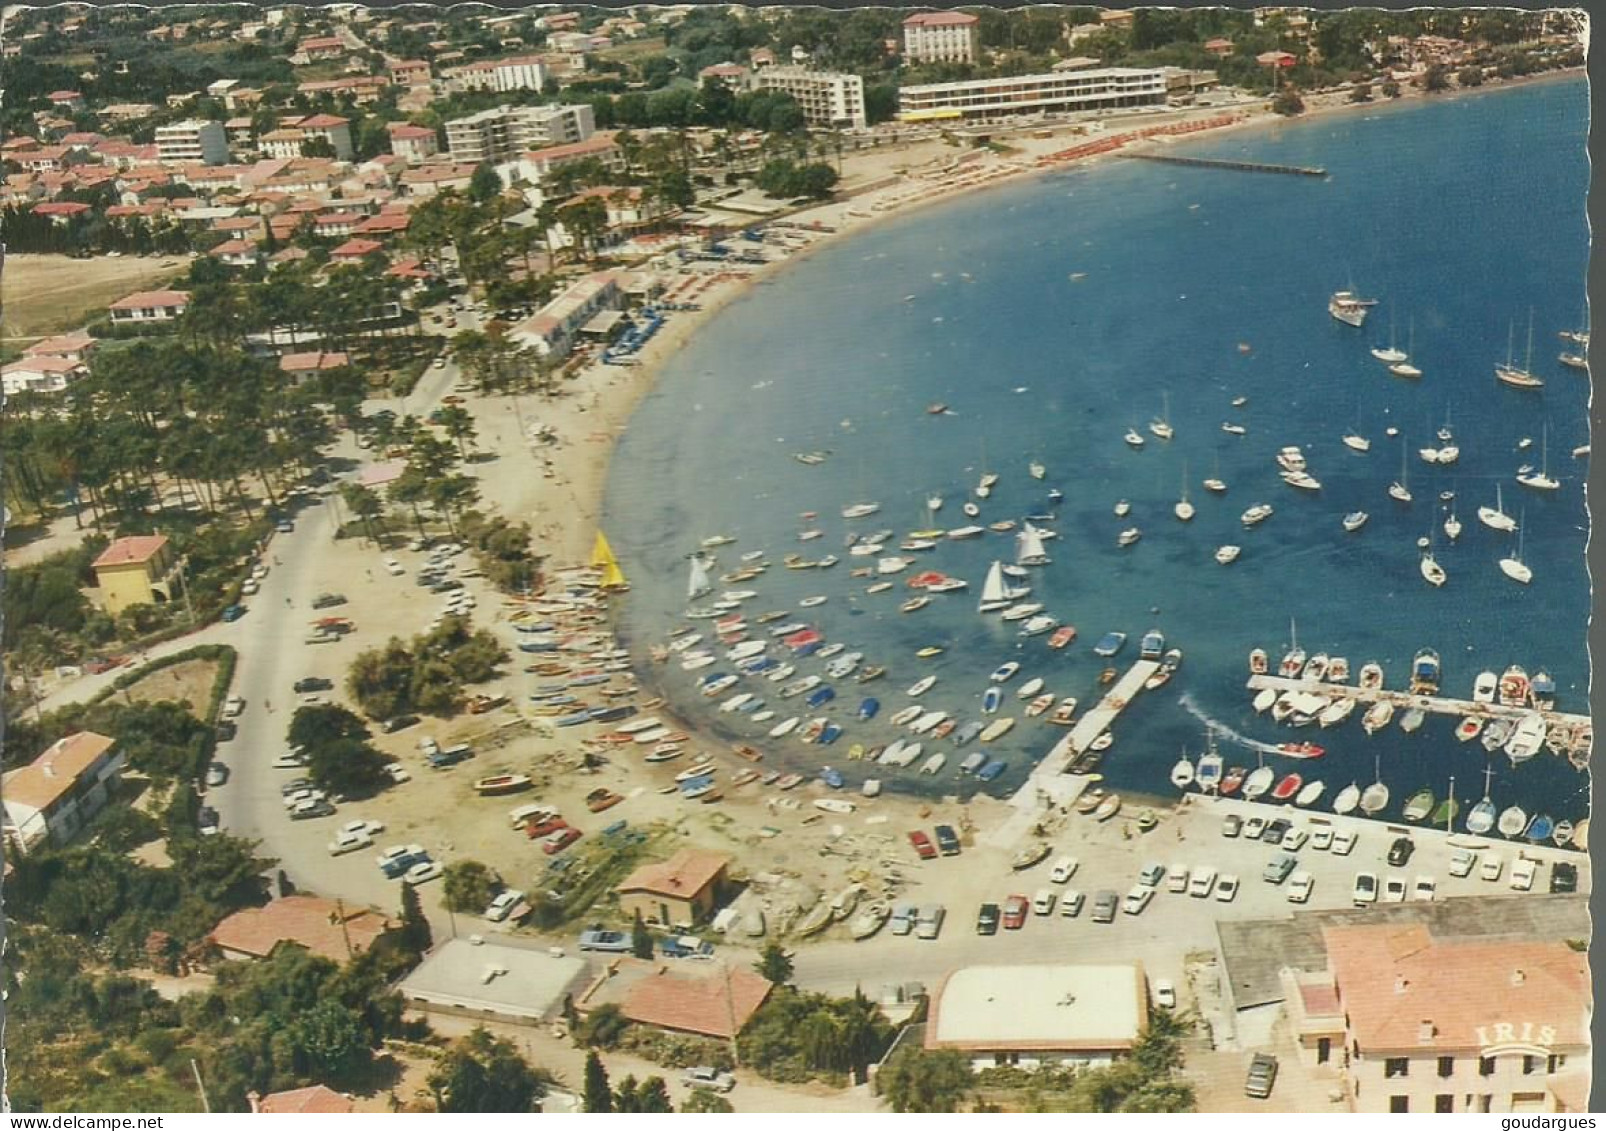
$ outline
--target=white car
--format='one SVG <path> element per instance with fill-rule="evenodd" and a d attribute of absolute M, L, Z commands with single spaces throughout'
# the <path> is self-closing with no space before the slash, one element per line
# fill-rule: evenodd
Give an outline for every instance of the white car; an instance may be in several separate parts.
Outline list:
<path fill-rule="evenodd" d="M 1512 891 L 1526 892 L 1532 890 L 1537 873 L 1537 864 L 1531 859 L 1522 858 L 1514 862 L 1510 875 L 1509 886 Z"/>
<path fill-rule="evenodd" d="M 1217 869 L 1208 865 L 1202 865 L 1192 870 L 1188 885 L 1188 894 L 1195 898 L 1209 898 L 1215 886 L 1218 874 Z"/>
<path fill-rule="evenodd" d="M 326 799 L 324 792 L 314 788 L 306 788 L 292 792 L 283 798 L 286 809 L 294 809 L 306 802 L 313 802 Z"/>
<path fill-rule="evenodd" d="M 304 756 L 291 752 L 279 756 L 271 764 L 271 768 L 279 770 L 294 770 L 304 768 L 307 760 Z"/>
<path fill-rule="evenodd" d="M 1430 876 L 1418 876 L 1415 880 L 1412 893 L 1412 898 L 1417 901 L 1430 902 L 1434 900 L 1436 895 L 1436 880 Z"/>
<path fill-rule="evenodd" d="M 404 567 L 394 558 L 388 557 L 384 559 L 384 566 L 388 573 L 394 576 L 399 576 L 405 573 Z"/>
<path fill-rule="evenodd" d="M 1333 846 L 1335 834 L 1333 829 L 1329 827 L 1320 827 L 1311 832 L 1310 845 L 1314 851 L 1327 851 Z"/>
<path fill-rule="evenodd" d="M 1145 866 L 1140 874 L 1139 882 L 1146 887 L 1157 888 L 1165 876 L 1165 868 L 1161 865 L 1152 863 Z"/>
<path fill-rule="evenodd" d="M 1052 882 L 1059 884 L 1067 883 L 1075 874 L 1079 866 L 1079 859 L 1073 856 L 1064 856 L 1056 860 L 1052 867 L 1050 878 Z"/>
<path fill-rule="evenodd" d="M 1085 895 L 1081 891 L 1073 890 L 1068 890 L 1060 901 L 1060 913 L 1062 917 L 1073 918 L 1079 915 L 1085 903 Z"/>
<path fill-rule="evenodd" d="M 1336 855 L 1349 855 L 1357 845 L 1357 837 L 1355 833 L 1349 830 L 1343 830 L 1334 834 L 1331 851 Z"/>
<path fill-rule="evenodd" d="M 254 580 L 260 581 L 266 577 L 268 573 L 268 568 L 265 563 L 259 562 L 252 567 L 250 577 Z"/>
<path fill-rule="evenodd" d="M 524 899 L 526 895 L 521 891 L 509 889 L 498 894 L 492 901 L 483 916 L 488 922 L 501 922 L 507 919 Z"/>
<path fill-rule="evenodd" d="M 385 772 L 393 782 L 398 784 L 410 781 L 412 775 L 399 763 L 391 762 L 384 767 Z"/>
<path fill-rule="evenodd" d="M 230 695 L 225 701 L 221 714 L 224 719 L 235 719 L 242 714 L 246 704 L 244 698 L 238 695 Z"/>
<path fill-rule="evenodd" d="M 1239 889 L 1240 883 L 1237 875 L 1222 875 L 1215 883 L 1214 897 L 1218 902 L 1229 903 L 1234 900 Z"/>
<path fill-rule="evenodd" d="M 253 578 L 249 578 L 241 585 L 241 594 L 246 596 L 255 595 L 260 591 L 260 586 L 257 580 Z"/>
<path fill-rule="evenodd" d="M 410 885 L 418 885 L 438 878 L 442 875 L 443 867 L 440 862 L 431 860 L 413 865 L 401 878 L 404 883 Z"/>
<path fill-rule="evenodd" d="M 1122 909 L 1126 914 L 1137 916 L 1142 913 L 1146 908 L 1153 897 L 1155 889 L 1142 884 L 1137 884 L 1130 889 L 1123 900 Z"/>
<path fill-rule="evenodd" d="M 338 856 L 369 847 L 374 843 L 371 836 L 365 834 L 358 836 L 337 835 L 327 846 L 330 855 Z"/>
<path fill-rule="evenodd" d="M 389 847 L 376 856 L 376 864 L 381 867 L 394 860 L 409 856 L 418 856 L 423 855 L 425 851 L 421 845 L 415 844 L 408 845 L 394 845 Z"/>
<path fill-rule="evenodd" d="M 1168 979 L 1156 979 L 1151 987 L 1153 1000 L 1156 1007 L 1167 1009 L 1175 1009 L 1177 1004 L 1176 990 L 1173 983 Z"/>
<path fill-rule="evenodd" d="M 1242 829 L 1242 835 L 1246 840 L 1253 841 L 1259 840 L 1263 833 L 1267 822 L 1265 818 L 1257 815 L 1249 817 L 1244 823 Z"/>
<path fill-rule="evenodd" d="M 1302 904 L 1308 902 L 1312 893 L 1314 882 L 1313 876 L 1307 872 L 1299 871 L 1291 875 L 1286 895 L 1287 902 Z"/>
<path fill-rule="evenodd" d="M 1352 892 L 1352 902 L 1357 906 L 1363 906 L 1377 903 L 1378 897 L 1378 880 L 1375 874 L 1367 872 L 1361 872 L 1356 875 Z"/>
<path fill-rule="evenodd" d="M 1503 858 L 1495 853 L 1484 857 L 1479 870 L 1480 878 L 1487 882 L 1497 882 L 1501 877 L 1503 870 Z"/>
<path fill-rule="evenodd" d="M 418 740 L 417 746 L 420 751 L 426 756 L 437 754 L 440 750 L 437 741 L 431 736 L 426 736 Z"/>
<path fill-rule="evenodd" d="M 1167 889 L 1173 893 L 1186 893 L 1189 883 L 1189 871 L 1185 864 L 1176 863 L 1168 868 L 1166 878 Z"/>
<path fill-rule="evenodd" d="M 1457 850 L 1452 856 L 1449 865 L 1449 872 L 1452 877 L 1463 878 L 1470 875 L 1477 861 L 1477 855 L 1468 849 Z"/>
<path fill-rule="evenodd" d="M 1055 891 L 1049 888 L 1043 888 L 1036 892 L 1033 899 L 1033 910 L 1035 914 L 1044 916 L 1052 914 L 1057 898 Z"/>
<path fill-rule="evenodd" d="M 1404 903 L 1406 896 L 1406 884 L 1403 878 L 1389 877 L 1384 882 L 1382 896 L 1382 902 L 1389 903 Z"/>
<path fill-rule="evenodd" d="M 348 822 L 339 829 L 337 836 L 351 835 L 356 836 L 367 835 L 371 837 L 383 831 L 385 826 L 382 821 L 367 819 L 359 819 Z"/>
<path fill-rule="evenodd" d="M 1285 851 L 1295 851 L 1302 847 L 1310 838 L 1310 834 L 1306 830 L 1296 827 L 1285 833 L 1282 839 L 1281 846 Z"/>

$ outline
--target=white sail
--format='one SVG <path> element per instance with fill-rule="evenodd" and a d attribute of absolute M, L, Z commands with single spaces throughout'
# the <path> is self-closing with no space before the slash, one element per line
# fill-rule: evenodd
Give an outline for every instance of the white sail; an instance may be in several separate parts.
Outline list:
<path fill-rule="evenodd" d="M 694 600 L 712 591 L 712 586 L 704 559 L 700 556 L 692 556 L 691 562 L 690 576 L 688 586 L 688 600 Z"/>
<path fill-rule="evenodd" d="M 1001 562 L 995 560 L 990 567 L 981 592 L 980 602 L 984 606 L 997 602 L 1008 601 L 1008 591 L 1004 583 Z"/>
<path fill-rule="evenodd" d="M 1045 565 L 1050 560 L 1044 549 L 1041 533 L 1028 522 L 1017 536 L 1018 542 L 1017 563 L 1023 565 Z"/>

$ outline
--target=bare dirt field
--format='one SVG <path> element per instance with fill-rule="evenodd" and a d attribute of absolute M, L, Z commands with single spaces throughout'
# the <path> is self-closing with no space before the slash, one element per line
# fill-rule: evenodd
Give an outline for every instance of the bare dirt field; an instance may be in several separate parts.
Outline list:
<path fill-rule="evenodd" d="M 131 701 L 140 702 L 172 701 L 188 703 L 192 714 L 201 717 L 209 701 L 217 672 L 217 662 L 212 660 L 189 660 L 156 671 L 141 679 L 119 694 Z"/>
<path fill-rule="evenodd" d="M 58 255 L 15 254 L 6 256 L 1 284 L 5 302 L 0 324 L 0 339 L 7 342 L 43 337 L 79 326 L 112 302 L 134 291 L 154 288 L 186 266 L 186 259 L 137 257 L 75 259 Z"/>

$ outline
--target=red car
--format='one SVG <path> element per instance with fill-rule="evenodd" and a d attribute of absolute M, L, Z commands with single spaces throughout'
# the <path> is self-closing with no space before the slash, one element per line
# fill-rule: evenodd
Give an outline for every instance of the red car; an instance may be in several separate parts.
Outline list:
<path fill-rule="evenodd" d="M 527 837 L 531 839 L 539 839 L 569 827 L 566 821 L 559 817 L 555 817 L 538 822 L 525 825 Z"/>
<path fill-rule="evenodd" d="M 1020 929 L 1023 925 L 1029 909 L 1029 902 L 1024 895 L 1012 894 L 1007 899 L 1003 909 L 1002 924 L 1005 929 L 1012 930 Z"/>
<path fill-rule="evenodd" d="M 581 837 L 581 831 L 573 828 L 568 828 L 563 830 L 543 844 L 543 852 L 550 856 L 561 852 Z"/>
<path fill-rule="evenodd" d="M 908 839 L 921 860 L 929 860 L 937 858 L 939 854 L 937 849 L 926 833 L 920 829 L 908 833 Z"/>

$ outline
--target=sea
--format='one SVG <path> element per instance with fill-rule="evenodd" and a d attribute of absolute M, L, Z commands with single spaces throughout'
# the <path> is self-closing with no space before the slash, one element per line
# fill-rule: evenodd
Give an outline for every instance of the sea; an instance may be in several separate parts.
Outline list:
<path fill-rule="evenodd" d="M 1114 664 L 1124 669 L 1151 627 L 1185 653 L 1177 677 L 1124 711 L 1100 770 L 1112 788 L 1164 799 L 1176 758 L 1203 750 L 1208 723 L 1227 762 L 1254 768 L 1268 744 L 1308 738 L 1327 747 L 1321 761 L 1265 760 L 1338 789 L 1382 776 L 1398 806 L 1423 785 L 1470 806 L 1479 796 L 1576 821 L 1588 814 L 1588 776 L 1547 752 L 1519 767 L 1454 738 L 1455 718 L 1435 715 L 1414 735 L 1392 726 L 1368 738 L 1357 714 L 1339 728 L 1290 731 L 1251 710 L 1246 655 L 1261 646 L 1276 660 L 1291 645 L 1384 665 L 1388 687 L 1404 687 L 1419 648 L 1441 653 L 1444 694 L 1469 698 L 1476 674 L 1517 664 L 1556 678 L 1559 709 L 1588 713 L 1586 460 L 1571 453 L 1589 442 L 1587 376 L 1559 365 L 1560 332 L 1586 327 L 1588 90 L 1578 78 L 1263 126 L 1171 146 L 1180 155 L 1325 168 L 1320 178 L 1118 160 L 1031 177 L 898 217 L 818 249 L 735 299 L 669 361 L 623 435 L 611 465 L 603 526 L 630 582 L 620 627 L 647 680 L 712 741 L 753 743 L 771 766 L 882 779 L 889 792 L 1009 795 L 1064 733 L 1005 700 L 1018 725 L 998 742 L 950 752 L 937 777 L 848 760 L 850 744 L 883 744 L 902 734 L 887 721 L 919 677 L 939 677 L 920 703 L 976 720 L 990 671 L 1011 659 L 1054 694 L 1096 703 L 1104 662 L 1091 647 L 1108 630 L 1130 635 Z M 729 690 L 764 696 L 775 720 L 718 712 L 696 683 L 728 662 L 691 674 L 646 658 L 684 620 L 689 555 L 715 534 L 736 539 L 716 551 L 715 588 L 755 588 L 746 616 L 783 609 L 888 670 L 878 682 L 835 681 L 836 700 L 817 712 L 751 675 Z M 962 502 L 977 502 L 983 523 L 1052 513 L 1051 564 L 1031 571 L 1032 597 L 1080 634 L 1061 652 L 975 609 L 989 562 L 1014 559 L 1013 534 L 944 542 L 874 596 L 844 546 L 853 531 L 910 530 L 964 525 Z M 966 579 L 971 588 L 901 614 L 905 579 L 924 568 Z M 765 737 L 776 719 L 830 716 L 845 732 L 832 747 Z M 1277 451 L 1298 444 L 1322 490 L 1299 492 L 1278 479 Z M 1330 318 L 1326 302 L 1340 288 L 1378 300 L 1361 330 Z M 1527 355 L 1530 321 L 1537 392 L 1497 384 L 1494 364 Z M 754 582 L 720 587 L 717 576 L 760 549 L 772 567 Z M 1447 426 L 1462 454 L 1451 466 L 1424 463 L 1416 453 Z M 1395 378 L 1368 351 L 1394 340 L 1423 376 Z M 977 748 L 1009 766 L 986 786 L 956 769 Z M 1497 487 L 1521 539 L 1484 527 L 1474 512 L 1496 502 Z M 1543 466 L 1562 487 L 1535 492 L 1514 480 L 1521 465 Z M 1418 571 L 1424 537 L 1449 578 L 1434 590 Z M 782 568 L 788 553 L 842 558 L 831 570 Z M 1516 548 L 1534 576 L 1516 585 L 1496 565 Z M 1256 502 L 1274 506 L 1272 518 L 1246 530 L 1239 515 Z M 876 515 L 844 521 L 842 507 L 878 502 Z M 1213 553 L 1228 542 L 1243 547 L 1236 563 L 1219 566 Z M 1386 491 L 1403 474 L 1414 501 L 1405 506 Z M 1185 489 L 1197 515 L 1185 524 L 1172 514 Z M 973 496 L 983 471 L 1000 476 L 990 498 Z M 882 700 L 876 720 L 857 718 L 864 695 Z M 1352 430 L 1372 440 L 1364 455 L 1340 442 Z M 1167 442 L 1147 430 L 1163 414 L 1175 430 Z M 1340 524 L 1355 509 L 1371 516 L 1355 534 Z M 1452 510 L 1464 527 L 1453 543 L 1441 526 Z M 1133 525 L 1142 540 L 1120 549 L 1117 534 Z M 1200 487 L 1211 476 L 1229 484 L 1219 497 Z M 821 673 L 826 662 L 808 658 L 797 674 Z M 1129 428 L 1147 439 L 1140 451 L 1122 440 Z M 794 455 L 830 453 L 811 467 Z"/>

